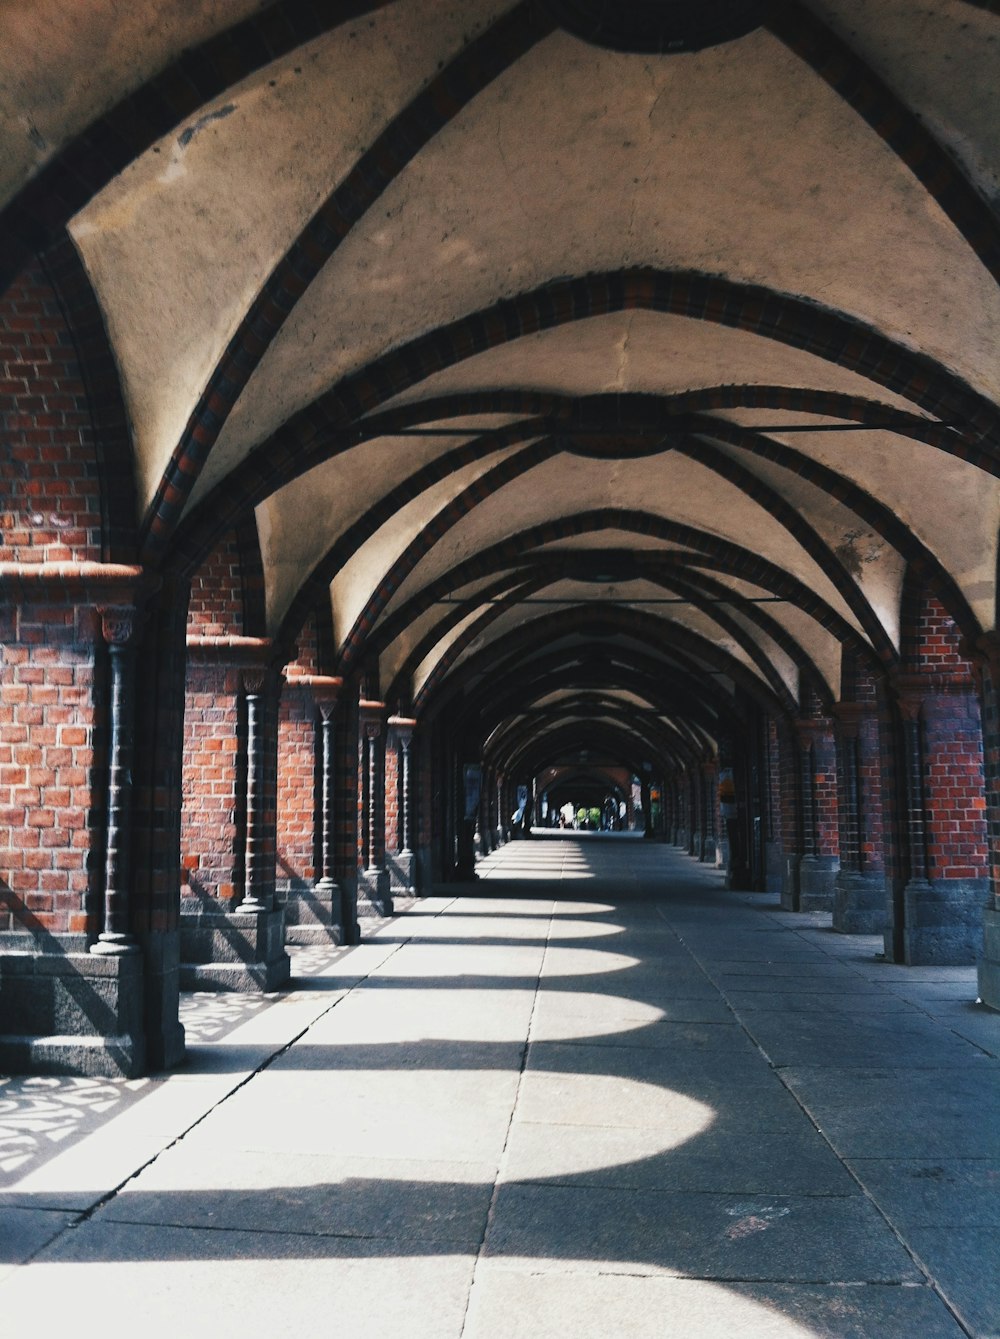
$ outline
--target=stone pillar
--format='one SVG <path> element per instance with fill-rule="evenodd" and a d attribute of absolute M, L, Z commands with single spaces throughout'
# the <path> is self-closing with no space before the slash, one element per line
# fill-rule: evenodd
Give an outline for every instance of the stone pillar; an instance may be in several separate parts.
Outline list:
<path fill-rule="evenodd" d="M 833 928 L 843 934 L 880 934 L 885 926 L 885 876 L 881 850 L 874 852 L 870 838 L 873 814 L 881 813 L 880 772 L 878 756 L 878 721 L 874 707 L 858 702 L 840 702 L 834 709 L 837 752 L 837 814 L 840 845 L 840 865 L 834 885 L 833 904 Z"/>
<path fill-rule="evenodd" d="M 383 724 L 385 717 L 385 703 L 363 699 L 359 703 L 360 743 L 359 755 L 362 764 L 363 802 L 361 809 L 364 861 L 358 873 L 357 913 L 360 920 L 392 914 L 393 908 L 389 871 L 384 867 L 384 798 L 382 785 L 385 739 Z"/>
<path fill-rule="evenodd" d="M 987 831 L 989 850 L 989 888 L 983 909 L 983 945 L 978 964 L 978 987 L 981 1003 L 1000 1011 L 1000 634 L 993 632 L 980 639 L 975 663 L 979 672 L 979 686 L 983 728 Z"/>
<path fill-rule="evenodd" d="M 136 615 L 133 609 L 101 608 L 102 632 L 108 647 L 111 674 L 108 777 L 106 809 L 106 836 L 103 927 L 90 952 L 99 955 L 137 954 L 140 950 L 131 929 L 130 916 L 131 792 L 132 783 L 133 699 L 135 668 L 134 643 Z"/>
<path fill-rule="evenodd" d="M 986 864 L 985 788 L 982 765 L 982 736 L 977 702 L 971 685 L 946 675 L 915 674 L 899 677 L 897 684 L 902 722 L 902 758 L 906 800 L 906 822 L 909 875 L 902 896 L 902 925 L 886 930 L 886 953 L 898 952 L 907 964 L 961 965 L 976 962 L 982 930 L 982 906 L 989 892 Z"/>
<path fill-rule="evenodd" d="M 412 787 L 413 783 L 411 755 L 416 719 L 400 716 L 394 716 L 389 719 L 390 739 L 397 750 L 398 768 L 398 848 L 386 853 L 391 892 L 413 897 L 416 891 L 416 862 L 413 843 L 414 808 Z"/>
<path fill-rule="evenodd" d="M 834 740 L 830 722 L 824 718 L 797 721 L 802 829 L 802 856 L 799 868 L 799 911 L 824 911 L 833 909 L 836 876 L 838 871 L 836 797 L 836 757 Z"/>
<path fill-rule="evenodd" d="M 701 788 L 703 820 L 700 859 L 704 862 L 714 865 L 716 858 L 716 828 L 715 821 L 716 767 L 714 762 L 704 762 L 701 766 Z"/>

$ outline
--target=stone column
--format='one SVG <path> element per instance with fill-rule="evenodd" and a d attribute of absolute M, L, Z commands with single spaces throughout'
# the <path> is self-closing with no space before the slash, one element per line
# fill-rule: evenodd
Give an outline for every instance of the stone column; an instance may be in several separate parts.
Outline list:
<path fill-rule="evenodd" d="M 978 671 L 978 686 L 982 711 L 990 886 L 983 909 L 983 949 L 978 964 L 978 989 L 981 1003 L 1000 1011 L 1000 634 L 992 632 L 980 638 L 974 662 Z"/>
<path fill-rule="evenodd" d="M 716 856 L 715 808 L 716 768 L 714 762 L 704 762 L 701 766 L 701 788 L 703 821 L 700 860 L 714 865 Z"/>
<path fill-rule="evenodd" d="M 397 749 L 399 784 L 398 823 L 399 845 L 395 852 L 387 852 L 387 861 L 391 890 L 411 897 L 416 893 L 415 868 L 415 858 L 413 846 L 413 807 L 411 750 L 416 721 L 412 717 L 394 716 L 387 722 Z"/>
<path fill-rule="evenodd" d="M 392 913 L 393 906 L 390 888 L 390 876 L 383 863 L 384 831 L 384 816 L 381 778 L 382 772 L 380 748 L 384 747 L 383 727 L 385 703 L 363 699 L 358 703 L 364 774 L 364 802 L 362 816 L 365 854 L 364 867 L 358 874 L 357 913 L 359 918 L 381 917 Z"/>
<path fill-rule="evenodd" d="M 881 933 L 885 923 L 885 882 L 881 861 L 873 862 L 866 854 L 866 812 L 876 800 L 864 783 L 864 764 L 872 764 L 871 754 L 877 747 L 877 723 L 874 708 L 855 702 L 841 702 L 834 707 L 837 758 L 840 867 L 836 876 L 834 893 L 833 928 L 842 933 Z"/>
<path fill-rule="evenodd" d="M 315 708 L 315 746 L 318 763 L 318 794 L 314 795 L 315 831 L 318 876 L 311 887 L 303 890 L 290 888 L 284 900 L 286 944 L 337 944 L 346 942 L 342 889 L 335 876 L 336 806 L 335 712 L 343 680 L 335 676 L 294 673 L 288 676 L 288 683 L 308 689 Z"/>
<path fill-rule="evenodd" d="M 908 964 L 962 965 L 976 962 L 980 942 L 983 904 L 989 894 L 987 831 L 983 811 L 986 806 L 980 714 L 972 680 L 959 674 L 925 673 L 898 676 L 897 685 L 902 723 L 902 758 L 906 797 L 907 847 L 909 874 L 902 896 L 902 922 L 886 933 L 886 949 Z"/>
<path fill-rule="evenodd" d="M 819 718 L 797 721 L 800 777 L 800 809 L 802 820 L 802 856 L 799 867 L 799 911 L 824 911 L 833 909 L 835 883 L 839 865 L 839 856 L 831 847 L 836 843 L 836 758 L 833 734 L 829 719 Z"/>
<path fill-rule="evenodd" d="M 100 955 L 130 955 L 140 952 L 130 926 L 130 884 L 132 757 L 136 614 L 133 609 L 101 608 L 102 632 L 108 647 L 111 672 L 109 751 L 103 927 L 90 952 Z"/>

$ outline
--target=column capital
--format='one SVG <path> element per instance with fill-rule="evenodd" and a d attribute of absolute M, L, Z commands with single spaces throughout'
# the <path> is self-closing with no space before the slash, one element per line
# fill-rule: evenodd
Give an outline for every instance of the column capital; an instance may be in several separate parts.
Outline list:
<path fill-rule="evenodd" d="M 142 616 L 136 607 L 131 605 L 99 605 L 96 610 L 101 620 L 102 637 L 109 646 L 123 647 L 134 643 Z"/>
<path fill-rule="evenodd" d="M 387 725 L 401 745 L 406 750 L 409 746 L 418 721 L 414 718 L 395 715 L 388 718 Z"/>
<path fill-rule="evenodd" d="M 374 739 L 380 736 L 387 706 L 384 702 L 361 698 L 359 702 L 359 716 L 365 735 L 369 739 Z"/>
<path fill-rule="evenodd" d="M 811 717 L 807 718 L 797 718 L 792 722 L 796 738 L 801 747 L 807 747 L 830 735 L 832 727 L 832 723 L 829 717 Z"/>
<path fill-rule="evenodd" d="M 295 672 L 289 673 L 287 666 L 284 675 L 287 684 L 291 687 L 303 687 L 309 690 L 317 708 L 326 716 L 331 712 L 336 705 L 344 682 L 343 677 L 337 676 Z"/>
<path fill-rule="evenodd" d="M 839 734 L 845 738 L 857 738 L 862 721 L 871 713 L 871 709 L 864 704 L 852 701 L 842 701 L 834 704 L 833 715 Z"/>

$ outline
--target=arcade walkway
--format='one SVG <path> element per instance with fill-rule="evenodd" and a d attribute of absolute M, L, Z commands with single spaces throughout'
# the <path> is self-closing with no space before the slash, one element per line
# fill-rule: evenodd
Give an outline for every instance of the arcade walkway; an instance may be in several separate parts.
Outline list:
<path fill-rule="evenodd" d="M 974 1005 L 974 969 L 903 969 L 875 961 L 876 940 L 835 936 L 820 917 L 782 915 L 767 897 L 724 893 L 717 875 L 669 849 L 631 839 L 558 836 L 510 845 L 483 863 L 474 896 L 448 894 L 412 904 L 354 950 L 296 950 L 294 990 L 279 999 L 196 996 L 186 1008 L 191 1057 L 185 1070 L 160 1080 L 11 1079 L 1 1083 L 0 1315 L 5 1332 L 56 1333 L 90 1315 L 106 1335 L 371 1335 L 437 1339 L 721 1337 L 919 1339 L 1000 1335 L 1000 1018 Z"/>

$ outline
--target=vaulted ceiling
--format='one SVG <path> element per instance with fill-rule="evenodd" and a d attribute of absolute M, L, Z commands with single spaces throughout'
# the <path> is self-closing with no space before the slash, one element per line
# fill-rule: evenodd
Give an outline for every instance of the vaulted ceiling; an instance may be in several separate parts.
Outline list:
<path fill-rule="evenodd" d="M 969 635 L 995 627 L 1000 474 L 1000 16 L 997 5 L 961 0 L 602 5 L 598 0 L 399 0 L 385 4 L 242 0 L 14 0 L 0 8 L 0 251 L 9 261 L 69 236 L 97 299 L 127 413 L 134 470 L 137 554 L 148 564 L 192 568 L 231 526 L 254 517 L 264 566 L 269 635 L 292 635 L 316 606 L 329 611 L 341 669 L 377 661 L 381 692 L 417 708 L 458 694 L 486 732 L 500 728 L 507 756 L 548 764 L 594 740 L 626 762 L 649 740 L 663 759 L 710 752 L 741 695 L 793 711 L 804 683 L 835 700 L 843 647 L 890 670 L 898 655 L 901 588 L 908 567 L 922 574 Z M 692 38 L 683 25 L 687 10 L 723 23 Z"/>

